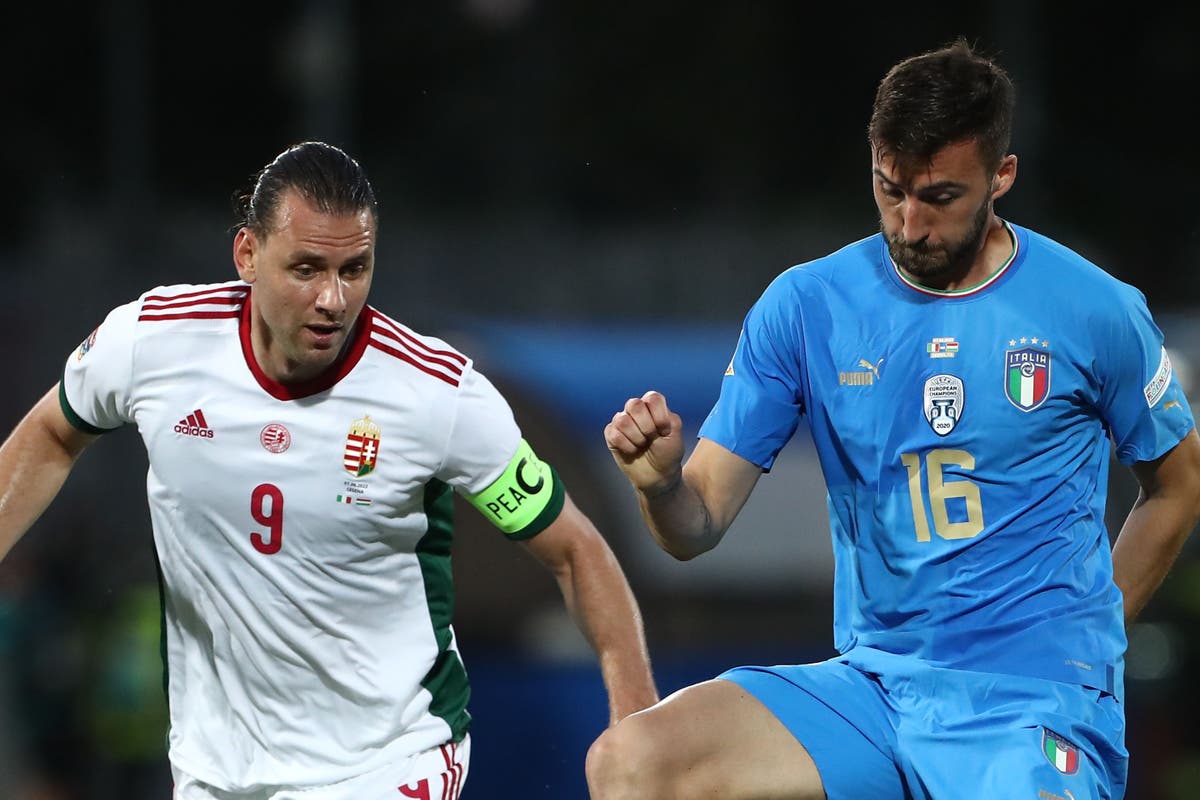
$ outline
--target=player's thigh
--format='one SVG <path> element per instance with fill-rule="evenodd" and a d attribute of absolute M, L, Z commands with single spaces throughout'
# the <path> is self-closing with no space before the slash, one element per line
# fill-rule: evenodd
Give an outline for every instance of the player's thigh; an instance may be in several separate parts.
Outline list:
<path fill-rule="evenodd" d="M 735 683 L 718 678 L 677 691 L 653 707 L 626 718 L 598 742 L 600 752 L 589 754 L 589 777 L 595 797 L 677 799 L 720 798 L 724 800 L 817 800 L 824 797 L 816 768 L 800 743 L 754 696 Z"/>
<path fill-rule="evenodd" d="M 910 800 L 897 761 L 894 711 L 876 678 L 836 659 L 812 664 L 765 667 L 741 667 L 730 670 L 719 677 L 735 682 L 756 698 L 796 741 L 800 742 L 817 772 L 827 800 Z"/>

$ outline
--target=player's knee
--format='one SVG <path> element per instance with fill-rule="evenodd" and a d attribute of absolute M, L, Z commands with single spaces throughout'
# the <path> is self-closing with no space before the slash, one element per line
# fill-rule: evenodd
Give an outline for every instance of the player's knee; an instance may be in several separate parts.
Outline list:
<path fill-rule="evenodd" d="M 585 758 L 585 773 L 592 800 L 615 800 L 629 796 L 627 788 L 622 788 L 622 784 L 627 784 L 633 776 L 623 773 L 621 769 L 623 762 L 620 752 L 623 745 L 618 727 L 607 729 L 590 747 Z"/>
<path fill-rule="evenodd" d="M 633 718 L 628 718 L 616 726 L 605 731 L 590 747 L 585 760 L 585 771 L 592 800 L 639 800 L 643 798 L 660 797 L 656 792 L 656 772 L 652 767 L 652 748 L 649 742 L 644 740 L 644 733 Z"/>

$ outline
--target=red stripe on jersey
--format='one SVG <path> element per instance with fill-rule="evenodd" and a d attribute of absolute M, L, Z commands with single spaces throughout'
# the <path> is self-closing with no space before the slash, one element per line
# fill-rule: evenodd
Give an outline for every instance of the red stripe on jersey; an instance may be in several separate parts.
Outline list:
<path fill-rule="evenodd" d="M 441 776 L 442 780 L 442 796 L 443 800 L 454 800 L 455 796 L 455 783 L 456 785 L 454 770 L 453 744 L 449 745 L 441 745 L 440 750 L 446 765 L 446 771 L 442 772 Z"/>
<path fill-rule="evenodd" d="M 194 413 L 200 427 L 205 428 L 209 427 L 203 414 L 200 409 L 196 409 Z"/>
<path fill-rule="evenodd" d="M 429 346 L 411 331 L 407 329 L 399 323 L 377 312 L 375 318 L 377 327 L 386 326 L 388 332 L 398 341 L 402 338 L 429 356 L 441 356 L 455 360 L 465 367 L 467 360 L 465 356 L 453 350 L 438 350 Z"/>
<path fill-rule="evenodd" d="M 450 748 L 450 764 L 447 766 L 451 776 L 450 800 L 457 800 L 461 793 L 463 778 L 463 769 L 461 763 L 457 763 L 457 746 L 451 743 Z"/>
<path fill-rule="evenodd" d="M 177 300 L 205 295 L 220 295 L 226 292 L 238 292 L 243 296 L 249 293 L 249 286 L 243 285 L 227 285 L 225 286 L 218 286 L 191 292 L 183 293 L 176 295 L 153 295 L 145 298 L 144 303 L 159 302 L 173 302 Z"/>
<path fill-rule="evenodd" d="M 217 305 L 237 305 L 244 301 L 245 294 L 239 294 L 234 296 L 221 296 L 205 297 L 177 302 L 161 302 L 152 304 L 148 301 L 142 305 L 142 312 L 184 308 L 186 307 L 210 304 Z"/>
<path fill-rule="evenodd" d="M 228 311 L 197 311 L 181 313 L 165 314 L 153 312 L 140 314 L 137 321 L 162 321 L 184 319 L 205 319 L 236 318 L 241 313 L 238 309 Z"/>
<path fill-rule="evenodd" d="M 460 384 L 457 378 L 447 375 L 432 368 L 425 363 L 419 361 L 408 354 L 390 347 L 374 339 L 369 339 L 369 345 L 406 362 L 420 370 L 445 382 L 456 387 Z"/>
<path fill-rule="evenodd" d="M 388 329 L 376 325 L 372 327 L 372 333 L 377 333 L 394 341 L 408 352 L 412 357 L 428 364 L 440 366 L 456 376 L 461 376 L 462 368 L 457 364 L 416 351 L 408 342 L 398 337 Z"/>

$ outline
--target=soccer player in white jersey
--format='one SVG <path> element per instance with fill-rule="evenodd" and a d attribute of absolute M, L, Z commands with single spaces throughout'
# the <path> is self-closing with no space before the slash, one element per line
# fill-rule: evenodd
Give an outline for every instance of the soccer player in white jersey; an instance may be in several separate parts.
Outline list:
<path fill-rule="evenodd" d="M 243 219 L 232 248 L 240 282 L 159 287 L 112 311 L 68 359 L 62 380 L 22 420 L 0 450 L 0 558 L 51 503 L 82 451 L 100 435 L 129 423 L 136 425 L 149 453 L 148 494 L 164 594 L 171 760 L 177 800 L 368 800 L 457 798 L 466 776 L 470 749 L 467 678 L 451 625 L 454 598 L 450 565 L 452 491 L 458 492 L 553 571 L 572 614 L 597 653 L 614 723 L 657 700 L 636 601 L 610 548 L 523 437 L 506 402 L 467 357 L 439 339 L 423 336 L 368 305 L 378 221 L 374 192 L 359 164 L 335 146 L 310 141 L 287 149 L 265 167 L 240 203 Z"/>

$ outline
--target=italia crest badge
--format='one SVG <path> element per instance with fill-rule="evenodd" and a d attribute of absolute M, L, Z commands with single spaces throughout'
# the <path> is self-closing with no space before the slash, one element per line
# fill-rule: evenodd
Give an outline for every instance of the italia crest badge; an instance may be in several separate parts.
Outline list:
<path fill-rule="evenodd" d="M 1012 404 L 1022 411 L 1029 412 L 1039 407 L 1046 399 L 1049 393 L 1051 374 L 1051 354 L 1046 350 L 1036 347 L 1027 346 L 1006 351 L 1004 384 L 1006 395 Z"/>
<path fill-rule="evenodd" d="M 345 446 L 343 464 L 345 470 L 356 477 L 361 477 L 370 473 L 375 469 L 379 453 L 381 430 L 379 425 L 370 420 L 369 415 L 354 421 L 351 425 Z"/>
<path fill-rule="evenodd" d="M 1060 772 L 1066 775 L 1073 775 L 1079 770 L 1079 752 L 1077 747 L 1055 732 L 1043 727 L 1042 732 L 1042 747 L 1043 753 L 1049 762 Z"/>

